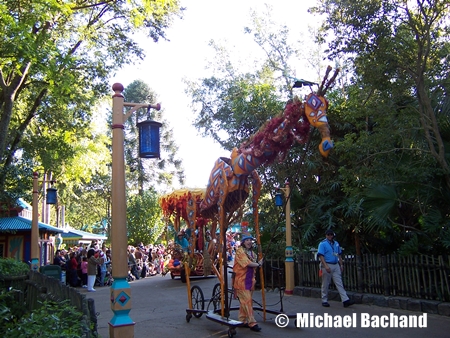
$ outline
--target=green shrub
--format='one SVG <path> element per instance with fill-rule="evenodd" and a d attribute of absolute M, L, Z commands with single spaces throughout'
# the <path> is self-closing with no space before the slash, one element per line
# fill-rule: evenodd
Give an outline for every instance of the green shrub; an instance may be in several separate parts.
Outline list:
<path fill-rule="evenodd" d="M 23 262 L 10 258 L 1 258 L 0 261 L 0 276 L 19 276 L 28 274 L 28 273 L 30 269 L 29 265 Z"/>
<path fill-rule="evenodd" d="M 13 323 L 8 323 L 2 329 L 3 337 L 8 338 L 27 338 L 31 337 L 60 338 L 77 338 L 83 336 L 83 328 L 82 326 L 83 314 L 75 309 L 68 301 L 58 302 L 50 301 L 40 302 L 40 307 L 31 313 L 28 313 L 17 322 Z"/>
<path fill-rule="evenodd" d="M 9 290 L 1 290 L 0 295 L 0 336 L 2 337 L 4 336 L 5 328 L 9 326 L 14 326 L 23 316 L 26 312 L 25 304 L 18 302 L 15 296 L 16 290 L 11 289 Z"/>

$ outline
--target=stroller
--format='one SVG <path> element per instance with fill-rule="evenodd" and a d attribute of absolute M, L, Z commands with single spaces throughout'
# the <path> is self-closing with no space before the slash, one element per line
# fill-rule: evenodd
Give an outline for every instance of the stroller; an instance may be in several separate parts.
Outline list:
<path fill-rule="evenodd" d="M 112 266 L 111 262 L 108 262 L 107 265 L 107 269 L 103 284 L 103 286 L 111 286 L 113 282 L 112 271 Z M 94 285 L 97 286 L 101 286 L 101 272 L 100 267 L 98 267 L 97 272 L 95 283 Z"/>

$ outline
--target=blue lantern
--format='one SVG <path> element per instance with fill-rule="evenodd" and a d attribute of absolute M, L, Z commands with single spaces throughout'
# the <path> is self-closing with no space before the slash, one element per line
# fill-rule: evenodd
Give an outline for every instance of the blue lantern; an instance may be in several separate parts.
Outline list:
<path fill-rule="evenodd" d="M 46 190 L 46 203 L 49 204 L 57 204 L 57 190 L 58 189 L 51 187 Z"/>
<path fill-rule="evenodd" d="M 142 158 L 160 158 L 160 137 L 159 130 L 162 125 L 161 123 L 154 121 L 148 120 L 138 123 L 137 125 L 139 133 L 139 156 Z"/>
<path fill-rule="evenodd" d="M 282 207 L 283 205 L 283 194 L 281 192 L 277 192 L 275 196 L 275 205 L 278 207 Z"/>

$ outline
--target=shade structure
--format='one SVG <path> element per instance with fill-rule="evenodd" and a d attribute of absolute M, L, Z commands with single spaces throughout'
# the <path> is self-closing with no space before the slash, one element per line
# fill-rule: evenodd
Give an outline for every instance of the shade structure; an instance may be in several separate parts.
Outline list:
<path fill-rule="evenodd" d="M 142 158 L 160 158 L 160 135 L 159 131 L 162 124 L 158 122 L 149 120 L 138 123 L 137 125 L 139 133 L 139 156 Z"/>
<path fill-rule="evenodd" d="M 46 191 L 46 203 L 49 204 L 57 204 L 57 189 L 55 188 L 48 188 Z"/>

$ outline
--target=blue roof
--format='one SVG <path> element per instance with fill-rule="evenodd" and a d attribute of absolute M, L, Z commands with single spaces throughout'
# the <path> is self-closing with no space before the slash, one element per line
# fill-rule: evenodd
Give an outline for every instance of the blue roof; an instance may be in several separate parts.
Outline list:
<path fill-rule="evenodd" d="M 28 210 L 32 210 L 32 206 L 26 202 L 26 201 L 21 198 L 20 197 L 17 201 L 18 206 Z"/>
<path fill-rule="evenodd" d="M 19 216 L 15 217 L 0 218 L 0 232 L 5 231 L 31 231 L 32 220 Z M 62 233 L 64 229 L 57 228 L 47 224 L 38 221 L 38 226 L 39 230 L 45 230 L 57 233 Z"/>

